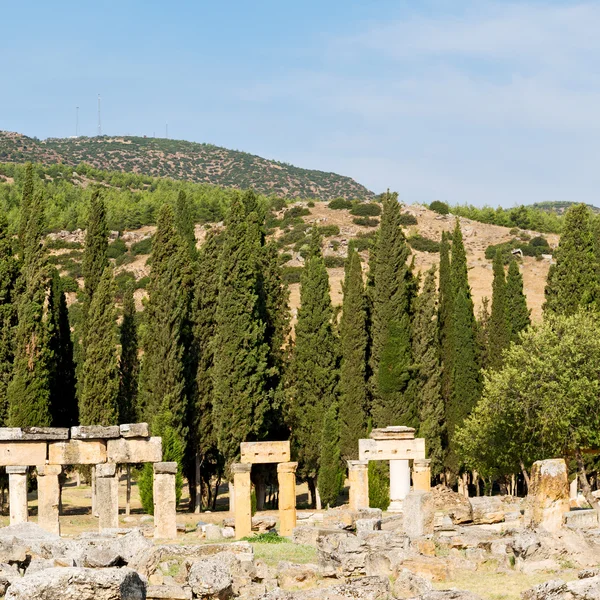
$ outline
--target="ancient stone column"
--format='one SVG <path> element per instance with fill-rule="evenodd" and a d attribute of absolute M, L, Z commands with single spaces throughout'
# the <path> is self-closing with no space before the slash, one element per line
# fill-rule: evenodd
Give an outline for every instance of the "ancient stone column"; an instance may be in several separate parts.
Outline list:
<path fill-rule="evenodd" d="M 60 503 L 60 492 L 59 477 L 62 471 L 62 466 L 58 465 L 39 465 L 37 469 L 38 503 L 38 525 L 47 531 L 60 535 L 59 507 Z"/>
<path fill-rule="evenodd" d="M 239 539 L 250 535 L 252 526 L 251 513 L 251 481 L 250 476 L 252 464 L 242 463 L 236 463 L 231 465 L 231 470 L 234 477 L 234 483 L 235 499 L 234 503 L 235 523 L 235 530 L 236 538 Z"/>
<path fill-rule="evenodd" d="M 28 522 L 27 481 L 28 466 L 7 466 L 6 471 L 9 477 L 9 492 L 10 514 L 10 525 Z"/>
<path fill-rule="evenodd" d="M 177 535 L 176 514 L 176 486 L 177 462 L 158 462 L 153 465 L 154 472 L 153 491 L 154 513 L 154 537 L 157 539 L 176 539 Z"/>
<path fill-rule="evenodd" d="M 277 469 L 279 488 L 279 506 L 280 528 L 279 534 L 282 536 L 291 536 L 294 528 L 296 527 L 296 477 L 295 475 L 298 464 L 297 462 L 278 463 Z"/>
<path fill-rule="evenodd" d="M 413 487 L 415 491 L 430 491 L 431 487 L 431 466 L 430 468 L 431 460 L 429 459 L 415 459 L 413 462 L 413 469 L 412 473 Z"/>
<path fill-rule="evenodd" d="M 404 499 L 410 491 L 410 469 L 409 460 L 400 459 L 402 460 L 390 460 L 390 505 L 388 509 L 391 512 L 402 512 L 402 503 Z"/>
<path fill-rule="evenodd" d="M 348 468 L 350 489 L 349 498 L 349 504 L 350 510 L 356 511 L 362 508 L 369 508 L 368 460 L 347 460 Z"/>
<path fill-rule="evenodd" d="M 109 528 L 119 528 L 118 482 L 117 471 L 117 465 L 113 463 L 96 464 L 96 505 L 99 517 L 99 531 Z"/>

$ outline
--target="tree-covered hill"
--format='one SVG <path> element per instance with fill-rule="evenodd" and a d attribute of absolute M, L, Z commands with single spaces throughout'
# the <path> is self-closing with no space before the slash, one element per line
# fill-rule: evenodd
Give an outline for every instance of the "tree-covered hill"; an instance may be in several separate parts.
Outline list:
<path fill-rule="evenodd" d="M 126 172 L 243 189 L 253 188 L 259 193 L 291 198 L 318 198 L 326 200 L 338 197 L 363 199 L 373 197 L 373 193 L 349 177 L 321 171 L 304 169 L 235 150 L 230 150 L 208 144 L 201 144 L 179 140 L 137 137 L 107 137 L 50 138 L 42 141 L 16 133 L 0 131 L 0 162 L 23 163 L 29 161 L 47 164 L 61 163 L 73 166 L 85 163 L 101 170 Z"/>
<path fill-rule="evenodd" d="M 532 204 L 532 207 L 539 210 L 549 212 L 554 212 L 562 215 L 569 208 L 579 203 L 575 202 L 563 201 L 546 201 Z M 586 205 L 595 213 L 600 213 L 600 208 L 590 204 Z"/>

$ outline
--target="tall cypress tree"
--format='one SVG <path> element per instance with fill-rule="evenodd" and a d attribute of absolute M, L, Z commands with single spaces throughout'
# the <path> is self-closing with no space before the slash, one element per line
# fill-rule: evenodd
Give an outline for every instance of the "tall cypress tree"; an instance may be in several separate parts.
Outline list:
<path fill-rule="evenodd" d="M 118 397 L 119 387 L 118 372 L 115 294 L 115 285 L 111 268 L 106 268 L 96 288 L 88 310 L 85 359 L 82 370 L 83 378 L 79 403 L 79 416 L 82 425 L 114 425 L 118 423 Z"/>
<path fill-rule="evenodd" d="M 506 294 L 506 279 L 503 261 L 503 256 L 501 252 L 497 250 L 493 263 L 493 286 L 491 315 L 489 325 L 488 335 L 489 353 L 489 367 L 495 369 L 501 368 L 502 363 L 502 353 L 509 345 L 511 336 Z"/>
<path fill-rule="evenodd" d="M 334 506 L 342 489 L 344 478 L 344 470 L 342 466 L 340 452 L 340 435 L 338 417 L 338 410 L 337 401 L 333 401 L 326 411 L 322 428 L 318 477 L 318 487 L 321 499 L 324 506 Z"/>
<path fill-rule="evenodd" d="M 358 439 L 364 437 L 367 425 L 367 403 L 366 368 L 368 339 L 367 328 L 367 307 L 360 258 L 356 250 L 351 250 L 346 262 L 342 315 L 340 323 L 340 349 L 341 353 L 339 418 L 340 424 L 340 446 L 342 455 L 345 460 L 358 458 Z"/>
<path fill-rule="evenodd" d="M 181 237 L 184 244 L 191 258 L 195 260 L 197 252 L 196 250 L 195 227 L 193 216 L 193 210 L 191 205 L 185 192 L 181 190 L 176 201 L 174 214 L 175 218 L 175 229 Z"/>
<path fill-rule="evenodd" d="M 188 434 L 185 370 L 185 358 L 184 329 L 189 318 L 191 283 L 187 254 L 180 237 L 175 231 L 173 212 L 167 204 L 160 208 L 157 223 L 157 228 L 152 244 L 150 281 L 148 287 L 149 298 L 145 310 L 145 329 L 142 341 L 144 353 L 141 367 L 138 403 L 141 416 L 149 422 L 155 435 L 160 435 L 166 426 L 175 430 L 183 448 Z"/>
<path fill-rule="evenodd" d="M 506 289 L 506 299 L 507 311 L 509 318 L 510 336 L 510 340 L 514 342 L 518 340 L 519 333 L 525 329 L 531 324 L 530 315 L 530 309 L 528 309 L 525 295 L 523 289 L 523 278 L 518 265 L 517 261 L 513 259 L 509 265 Z"/>
<path fill-rule="evenodd" d="M 14 350 L 14 337 L 17 320 L 17 297 L 18 263 L 14 255 L 12 241 L 8 233 L 8 224 L 5 216 L 0 214 L 0 426 L 5 426 L 8 414 L 8 406 L 7 389 L 13 372 Z"/>
<path fill-rule="evenodd" d="M 570 315 L 575 313 L 582 306 L 588 305 L 598 301 L 598 269 L 595 251 L 594 237 L 590 225 L 590 213 L 588 207 L 584 204 L 579 204 L 569 208 L 565 216 L 563 231 L 555 256 L 556 263 L 550 266 L 545 292 L 546 300 L 543 310 L 547 313 Z"/>
<path fill-rule="evenodd" d="M 48 310 L 49 336 L 49 346 L 52 353 L 52 362 L 50 392 L 50 407 L 53 427 L 71 427 L 79 424 L 78 404 L 76 394 L 76 382 L 75 365 L 73 357 L 73 347 L 66 298 L 62 288 L 62 281 L 57 270 L 53 268 Z"/>
<path fill-rule="evenodd" d="M 289 372 L 289 401 L 293 448 L 299 462 L 298 475 L 308 482 L 314 505 L 316 497 L 316 479 L 319 471 L 320 449 L 325 413 L 336 400 L 338 377 L 338 366 L 337 345 L 332 324 L 333 312 L 330 295 L 328 274 L 320 250 L 318 229 L 313 228 L 311 243 L 312 253 L 307 259 L 301 276 L 300 305 L 295 331 L 296 337 Z"/>
<path fill-rule="evenodd" d="M 261 317 L 260 293 L 257 275 L 261 249 L 260 244 L 261 235 L 255 212 L 246 216 L 242 201 L 238 198 L 233 202 L 224 238 L 220 260 L 219 291 L 216 314 L 213 375 L 214 396 L 213 413 L 219 448 L 228 466 L 238 457 L 240 442 L 260 439 L 264 434 L 265 419 L 270 407 L 270 398 L 268 392 L 268 356 L 269 350 L 265 335 L 266 327 Z"/>
<path fill-rule="evenodd" d="M 483 297 L 481 306 L 477 316 L 477 339 L 478 351 L 480 358 L 480 364 L 482 369 L 487 369 L 490 365 L 491 359 L 490 355 L 492 354 L 493 350 L 489 342 L 489 328 L 491 315 L 489 309 L 489 300 L 487 297 Z"/>
<path fill-rule="evenodd" d="M 35 193 L 31 199 L 23 200 L 22 206 L 26 206 L 27 215 L 21 219 L 25 221 L 20 242 L 23 254 L 21 296 L 18 302 L 18 325 L 16 331 L 16 342 L 13 377 L 8 387 L 9 409 L 8 423 L 11 427 L 47 426 L 51 425 L 50 400 L 50 388 L 52 352 L 49 347 L 46 299 L 49 276 L 46 252 L 42 242 L 44 228 L 43 199 L 41 193 Z"/>
<path fill-rule="evenodd" d="M 479 399 L 481 393 L 482 383 L 476 335 L 476 325 L 470 287 L 468 282 L 466 254 L 459 222 L 457 220 L 453 234 L 452 253 L 450 268 L 450 279 L 453 304 L 452 309 L 451 362 L 450 395 L 446 406 L 446 421 L 449 443 L 449 450 L 446 461 L 447 466 L 457 474 L 460 465 L 456 453 L 456 446 L 453 438 L 456 427 L 461 424 L 471 411 Z"/>
<path fill-rule="evenodd" d="M 82 264 L 82 269 L 84 280 L 84 289 L 87 308 L 91 303 L 93 297 L 108 264 L 108 229 L 106 221 L 106 211 L 104 201 L 98 189 L 91 195 L 90 206 Z"/>
<path fill-rule="evenodd" d="M 452 315 L 452 288 L 450 274 L 450 249 L 449 236 L 447 232 L 443 232 L 440 247 L 439 280 L 439 295 L 438 324 L 442 362 L 442 394 L 446 403 L 448 402 L 450 393 L 451 367 L 452 354 L 451 347 Z"/>
<path fill-rule="evenodd" d="M 125 423 L 137 422 L 137 397 L 139 377 L 138 339 L 136 317 L 136 310 L 133 292 L 133 286 L 131 282 L 127 287 L 123 300 L 123 317 L 120 329 L 120 345 L 121 349 L 119 361 L 119 388 L 118 401 L 119 423 Z"/>
<path fill-rule="evenodd" d="M 427 446 L 427 456 L 431 459 L 432 475 L 437 475 L 442 471 L 444 457 L 442 447 L 442 443 L 444 424 L 444 405 L 441 389 L 442 378 L 439 335 L 438 328 L 438 315 L 435 273 L 435 267 L 432 267 L 427 273 L 421 294 L 417 297 L 413 329 L 413 351 L 416 368 L 416 382 L 419 423 L 419 437 L 425 438 Z"/>
<path fill-rule="evenodd" d="M 33 202 L 34 192 L 34 179 L 33 166 L 31 163 L 27 163 L 25 167 L 22 195 L 20 205 L 18 235 L 20 254 L 21 259 L 23 259 L 24 248 L 26 233 L 31 213 L 31 203 Z"/>
<path fill-rule="evenodd" d="M 412 355 L 411 348 L 411 325 L 412 307 L 417 285 L 408 261 L 410 251 L 401 227 L 401 213 L 397 195 L 388 193 L 383 200 L 383 211 L 375 256 L 372 293 L 373 308 L 372 325 L 371 367 L 373 374 L 373 394 L 372 415 L 374 426 L 400 425 L 415 426 L 417 419 L 413 386 L 411 384 Z"/>

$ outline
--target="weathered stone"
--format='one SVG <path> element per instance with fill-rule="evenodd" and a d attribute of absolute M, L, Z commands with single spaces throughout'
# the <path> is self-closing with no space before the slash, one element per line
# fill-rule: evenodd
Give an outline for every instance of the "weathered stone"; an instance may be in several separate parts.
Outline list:
<path fill-rule="evenodd" d="M 270 531 L 276 527 L 276 519 L 272 517 L 265 515 L 258 516 L 257 515 L 252 517 L 252 530 L 262 532 Z M 224 527 L 235 527 L 235 517 L 228 517 L 224 518 L 222 522 Z"/>
<path fill-rule="evenodd" d="M 128 568 L 118 569 L 53 568 L 44 570 L 16 581 L 10 587 L 6 595 L 6 600 L 30 600 L 34 598 L 38 600 L 72 600 L 143 600 L 146 596 L 146 585 L 136 572 Z"/>
<path fill-rule="evenodd" d="M 433 534 L 434 528 L 434 521 L 436 509 L 432 492 L 418 491 L 413 491 L 406 496 L 403 503 L 404 509 L 404 532 L 410 537 L 418 537 Z"/>
<path fill-rule="evenodd" d="M 28 441 L 57 440 L 67 440 L 69 437 L 69 428 L 27 427 L 25 428 L 0 428 L 0 442 L 9 441 Z"/>
<path fill-rule="evenodd" d="M 38 501 L 38 524 L 46 530 L 59 535 L 60 531 L 59 509 L 60 501 L 60 491 L 59 476 L 63 468 L 59 465 L 41 465 L 37 467 Z"/>
<path fill-rule="evenodd" d="M 316 546 L 317 540 L 319 533 L 319 529 L 315 527 L 303 526 L 299 526 L 293 529 L 292 536 L 292 541 L 297 544 Z"/>
<path fill-rule="evenodd" d="M 223 527 L 221 530 L 221 534 L 223 538 L 228 539 L 233 539 L 235 536 L 235 529 L 232 527 Z"/>
<path fill-rule="evenodd" d="M 290 442 L 288 441 L 245 442 L 240 443 L 240 451 L 241 455 L 240 462 L 252 464 L 271 463 L 285 463 L 291 460 Z"/>
<path fill-rule="evenodd" d="M 177 473 L 178 466 L 176 462 L 156 462 L 153 466 L 154 473 L 161 474 L 167 474 L 176 475 Z"/>
<path fill-rule="evenodd" d="M 23 442 L 4 443 L 0 443 L 0 466 L 26 466 L 39 464 L 43 464 L 46 460 L 47 446 L 47 442 Z"/>
<path fill-rule="evenodd" d="M 359 439 L 359 460 L 400 460 L 425 459 L 425 440 L 422 438 L 397 440 L 393 439 Z"/>
<path fill-rule="evenodd" d="M 482 600 L 480 596 L 467 591 L 453 589 L 448 590 L 434 591 L 426 592 L 419 597 L 419 600 Z"/>
<path fill-rule="evenodd" d="M 420 595 L 433 590 L 432 584 L 429 580 L 419 576 L 406 569 L 401 569 L 398 573 L 392 588 L 393 593 L 395 598 L 405 598 Z"/>
<path fill-rule="evenodd" d="M 191 588 L 171 584 L 166 585 L 149 585 L 147 589 L 146 596 L 146 600 L 191 600 L 193 596 Z"/>
<path fill-rule="evenodd" d="M 159 462 L 153 465 L 154 469 L 153 495 L 154 507 L 154 537 L 158 539 L 176 539 L 177 535 L 176 512 L 176 481 L 177 463 Z"/>
<path fill-rule="evenodd" d="M 279 507 L 280 529 L 280 535 L 285 536 L 291 536 L 296 524 L 296 471 L 298 464 L 297 462 L 282 462 L 277 465 L 277 472 L 279 488 Z"/>
<path fill-rule="evenodd" d="M 505 520 L 505 516 L 503 498 L 500 496 L 483 496 L 479 497 L 468 498 L 472 508 L 473 523 L 477 524 L 490 524 L 502 522 Z"/>
<path fill-rule="evenodd" d="M 149 438 L 127 438 L 111 439 L 107 441 L 107 458 L 109 462 L 121 464 L 148 463 L 157 463 L 162 461 L 162 441 L 160 437 L 153 437 Z"/>
<path fill-rule="evenodd" d="M 401 566 L 403 569 L 407 569 L 413 573 L 435 582 L 443 582 L 450 578 L 451 572 L 449 565 L 444 561 L 441 560 L 422 556 L 424 557 L 412 558 L 404 561 Z"/>
<path fill-rule="evenodd" d="M 10 524 L 15 525 L 29 521 L 28 520 L 27 476 L 28 467 L 16 466 L 7 466 L 6 471 L 9 477 L 9 498 Z"/>
<path fill-rule="evenodd" d="M 109 463 L 96 465 L 96 492 L 99 521 L 99 530 L 102 531 L 106 529 L 118 528 L 119 524 L 118 518 L 119 514 L 118 493 L 118 478 L 116 474 L 116 465 Z"/>
<path fill-rule="evenodd" d="M 282 561 L 278 564 L 277 571 L 277 579 L 279 586 L 285 589 L 306 589 L 314 586 L 320 576 L 318 565 L 308 564 L 294 564 L 286 561 Z"/>
<path fill-rule="evenodd" d="M 116 426 L 77 426 L 71 428 L 71 439 L 76 440 L 105 439 L 106 440 L 120 437 L 120 430 L 118 425 Z"/>
<path fill-rule="evenodd" d="M 188 576 L 188 582 L 194 595 L 199 598 L 215 598 L 219 600 L 226 600 L 234 596 L 232 587 L 233 581 L 227 563 L 218 557 L 212 557 L 193 562 L 190 568 Z"/>
<path fill-rule="evenodd" d="M 376 428 L 372 429 L 369 435 L 369 439 L 382 440 L 399 440 L 414 439 L 416 430 L 415 428 L 404 426 L 389 426 L 385 428 Z"/>
<path fill-rule="evenodd" d="M 565 525 L 570 528 L 575 529 L 593 529 L 598 527 L 598 514 L 596 510 L 592 509 L 582 509 L 580 510 L 575 510 L 565 513 Z"/>
<path fill-rule="evenodd" d="M 221 528 L 217 525 L 213 524 L 208 524 L 204 526 L 203 525 L 202 529 L 205 535 L 205 539 L 211 541 L 222 540 Z"/>
<path fill-rule="evenodd" d="M 436 510 L 442 512 L 450 517 L 453 524 L 458 524 L 467 523 L 472 521 L 472 509 L 468 498 L 454 492 L 449 488 L 442 485 L 438 485 L 432 489 L 434 504 Z"/>
<path fill-rule="evenodd" d="M 356 531 L 372 531 L 381 530 L 381 519 L 373 518 L 368 519 L 357 519 L 355 522 Z"/>
<path fill-rule="evenodd" d="M 368 461 L 348 460 L 348 471 L 350 491 L 349 492 L 349 508 L 353 511 L 364 507 L 368 507 L 369 503 L 368 491 L 369 487 L 368 478 Z"/>
<path fill-rule="evenodd" d="M 234 483 L 235 499 L 234 503 L 235 525 L 236 538 L 239 539 L 249 536 L 252 530 L 251 515 L 251 482 L 250 478 L 251 468 L 251 464 L 237 463 L 233 463 L 230 468 L 234 477 Z"/>
<path fill-rule="evenodd" d="M 538 535 L 531 531 L 522 531 L 513 538 L 512 547 L 516 557 L 524 559 L 530 558 L 541 548 L 541 543 Z"/>
<path fill-rule="evenodd" d="M 570 510 L 568 471 L 564 459 L 552 459 L 550 460 L 536 461 L 532 466 L 525 515 L 526 522 L 534 527 L 540 527 L 550 532 L 554 532 L 563 527 L 564 514 Z"/>
<path fill-rule="evenodd" d="M 269 592 L 260 599 L 262 600 L 340 600 L 344 599 L 353 600 L 389 600 L 390 594 L 390 585 L 388 579 L 381 577 L 362 577 L 354 579 L 349 583 L 310 590 L 306 590 L 293 592 L 280 589 L 276 589 Z"/>
<path fill-rule="evenodd" d="M 106 442 L 98 440 L 91 440 L 75 439 L 65 442 L 50 442 L 48 445 L 48 461 L 50 464 L 63 465 L 71 465 L 84 464 L 97 465 L 106 462 L 107 458 L 106 449 Z M 40 461 L 34 464 L 40 464 L 45 461 L 45 457 Z"/>
<path fill-rule="evenodd" d="M 123 424 L 119 425 L 120 436 L 124 438 L 132 438 L 139 437 L 146 438 L 150 435 L 149 431 L 149 427 L 148 423 L 134 423 L 130 424 Z"/>
<path fill-rule="evenodd" d="M 125 561 L 118 551 L 116 549 L 109 546 L 101 546 L 97 547 L 93 547 L 85 554 L 84 567 L 95 568 L 103 568 L 123 566 Z"/>
<path fill-rule="evenodd" d="M 343 506 L 328 509 L 324 515 L 323 520 L 323 526 L 324 528 L 353 530 L 354 526 L 354 516 L 352 511 Z"/>
<path fill-rule="evenodd" d="M 596 600 L 600 597 L 600 577 L 595 577 L 582 579 L 570 582 L 565 582 L 561 580 L 553 580 L 534 587 L 522 593 L 522 600 Z"/>

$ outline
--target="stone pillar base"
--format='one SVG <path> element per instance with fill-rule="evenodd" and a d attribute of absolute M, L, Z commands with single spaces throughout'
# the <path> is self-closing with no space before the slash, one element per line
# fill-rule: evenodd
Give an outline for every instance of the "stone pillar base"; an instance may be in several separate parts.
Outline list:
<path fill-rule="evenodd" d="M 7 466 L 6 471 L 9 477 L 9 493 L 10 515 L 10 525 L 22 523 L 28 521 L 27 479 L 28 466 Z"/>
<path fill-rule="evenodd" d="M 176 539 L 177 535 L 176 514 L 176 486 L 177 462 L 160 462 L 153 465 L 154 474 L 153 487 L 154 517 L 154 537 L 157 539 Z"/>
<path fill-rule="evenodd" d="M 62 466 L 58 465 L 42 465 L 37 467 L 38 501 L 38 525 L 47 531 L 55 534 L 60 535 L 59 505 L 60 505 L 60 490 L 59 477 L 62 471 Z"/>
<path fill-rule="evenodd" d="M 118 481 L 116 464 L 110 463 L 96 465 L 96 488 L 97 502 L 96 502 L 99 518 L 99 530 L 110 529 L 119 527 Z"/>
<path fill-rule="evenodd" d="M 284 463 L 279 463 L 277 467 L 279 487 L 279 506 L 280 528 L 279 534 L 282 536 L 291 536 L 293 531 L 296 526 L 296 482 L 295 475 L 298 464 L 297 462 L 286 462 Z"/>
<path fill-rule="evenodd" d="M 247 463 L 236 463 L 231 465 L 231 471 L 234 477 L 234 488 L 235 498 L 234 502 L 235 528 L 236 539 L 240 539 L 247 536 L 251 535 L 252 524 L 251 515 L 251 481 L 250 477 L 252 465 Z"/>

